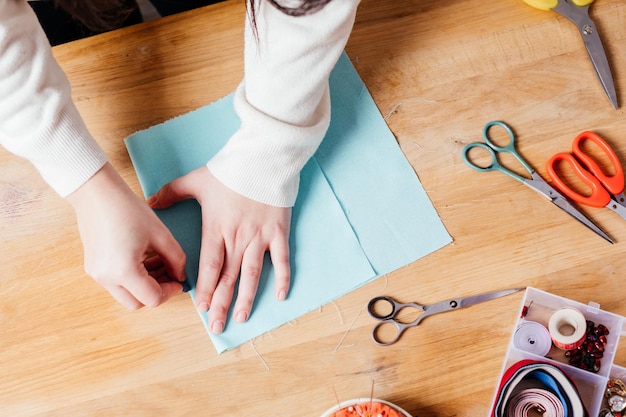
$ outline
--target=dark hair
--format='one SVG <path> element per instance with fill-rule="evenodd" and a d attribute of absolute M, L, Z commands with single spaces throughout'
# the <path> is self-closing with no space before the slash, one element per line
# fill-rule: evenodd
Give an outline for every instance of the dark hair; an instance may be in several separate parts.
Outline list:
<path fill-rule="evenodd" d="M 64 10 L 81 23 L 94 32 L 101 32 L 117 28 L 136 8 L 136 4 L 134 0 L 54 0 L 55 4 Z M 291 16 L 301 16 L 314 13 L 323 8 L 323 7 L 332 0 L 266 0 L 272 5 L 284 13 Z M 256 3 L 262 0 L 248 0 L 250 17 L 254 26 L 256 20 Z"/>
<path fill-rule="evenodd" d="M 332 0 L 301 0 L 297 1 L 291 0 L 292 1 L 278 0 L 268 0 L 273 6 L 277 8 L 284 13 L 291 16 L 301 16 L 314 13 L 318 11 L 323 8 L 323 7 Z M 289 5 L 288 4 L 292 3 L 300 3 L 293 6 Z M 254 0 L 250 0 L 250 2 L 253 6 Z"/>
<path fill-rule="evenodd" d="M 272 5 L 282 12 L 290 16 L 301 16 L 314 13 L 322 9 L 325 5 L 332 0 L 266 0 Z M 248 12 L 255 36 L 258 41 L 258 34 L 256 24 L 256 3 L 263 0 L 248 0 Z M 299 3 L 296 5 L 291 5 L 291 3 Z"/>
<path fill-rule="evenodd" d="M 55 5 L 68 13 L 76 20 L 95 33 L 102 32 L 118 28 L 136 8 L 136 1 L 120 0 L 54 0 Z"/>

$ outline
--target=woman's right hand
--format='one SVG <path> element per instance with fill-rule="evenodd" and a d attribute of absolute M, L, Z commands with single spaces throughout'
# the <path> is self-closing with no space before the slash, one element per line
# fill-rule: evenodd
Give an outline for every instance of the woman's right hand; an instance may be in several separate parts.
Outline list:
<path fill-rule="evenodd" d="M 135 195 L 111 165 L 107 163 L 89 180 L 67 198 L 76 213 L 79 231 L 84 248 L 84 263 L 85 271 L 107 290 L 116 300 L 129 309 L 137 309 L 144 306 L 155 307 L 182 291 L 181 283 L 185 278 L 184 268 L 186 259 L 184 252 L 170 232 L 149 207 Z"/>

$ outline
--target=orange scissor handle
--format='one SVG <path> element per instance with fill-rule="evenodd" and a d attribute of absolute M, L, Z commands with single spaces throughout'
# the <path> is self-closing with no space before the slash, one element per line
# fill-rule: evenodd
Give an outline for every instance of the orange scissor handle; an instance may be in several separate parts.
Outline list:
<path fill-rule="evenodd" d="M 603 187 L 599 180 L 590 172 L 586 170 L 572 154 L 568 153 L 556 153 L 547 163 L 547 170 L 556 187 L 563 193 L 571 199 L 579 203 L 594 207 L 604 207 L 612 200 L 609 194 Z M 558 162 L 563 162 L 568 163 L 579 179 L 591 188 L 591 194 L 587 196 L 579 193 L 570 188 L 560 177 L 556 169 Z"/>
<path fill-rule="evenodd" d="M 590 131 L 585 131 L 578 135 L 573 141 L 572 150 L 573 154 L 585 165 L 586 169 L 596 176 L 596 177 L 609 192 L 614 195 L 620 194 L 624 189 L 625 184 L 623 168 L 617 155 L 608 143 L 601 137 L 595 133 Z M 581 145 L 585 140 L 589 140 L 598 146 L 606 155 L 612 164 L 614 171 L 613 175 L 608 176 L 591 156 L 584 152 Z"/>

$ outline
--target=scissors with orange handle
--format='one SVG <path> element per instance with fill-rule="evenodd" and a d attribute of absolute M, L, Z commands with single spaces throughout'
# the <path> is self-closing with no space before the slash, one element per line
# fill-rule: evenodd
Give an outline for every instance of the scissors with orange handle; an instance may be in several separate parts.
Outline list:
<path fill-rule="evenodd" d="M 572 153 L 559 153 L 553 156 L 547 163 L 547 170 L 555 185 L 560 191 L 574 201 L 592 207 L 605 207 L 614 211 L 626 220 L 626 198 L 624 194 L 625 182 L 623 168 L 616 153 L 604 139 L 592 131 L 584 131 L 573 140 Z M 573 189 L 567 184 L 559 174 L 558 167 L 561 162 L 568 163 L 577 178 L 579 179 L 591 189 L 591 195 L 585 195 Z M 593 143 L 607 156 L 613 171 L 612 175 L 606 173 L 589 153 L 584 150 L 582 144 L 587 140 Z"/>
<path fill-rule="evenodd" d="M 611 71 L 602 42 L 595 24 L 589 15 L 589 8 L 593 0 L 523 0 L 524 2 L 533 7 L 543 10 L 551 10 L 556 12 L 570 20 L 578 29 L 582 37 L 591 62 L 606 94 L 614 108 L 618 109 L 618 102 L 613 79 Z"/>
<path fill-rule="evenodd" d="M 527 186 L 537 192 L 578 221 L 610 243 L 614 243 L 612 239 L 598 226 L 575 206 L 560 192 L 545 181 L 525 159 L 517 152 L 515 144 L 515 136 L 512 130 L 506 123 L 499 121 L 490 121 L 483 129 L 483 142 L 475 142 L 465 145 L 462 154 L 464 162 L 472 169 L 481 172 L 499 171 Z M 506 167 L 499 161 L 499 154 L 508 154 L 514 157 L 528 173 L 530 177 L 520 175 L 513 170 Z M 508 142 L 504 147 L 491 140 L 490 129 L 497 127 L 505 130 L 508 136 Z M 476 152 L 472 155 L 472 150 L 487 156 L 488 162 L 474 158 Z"/>

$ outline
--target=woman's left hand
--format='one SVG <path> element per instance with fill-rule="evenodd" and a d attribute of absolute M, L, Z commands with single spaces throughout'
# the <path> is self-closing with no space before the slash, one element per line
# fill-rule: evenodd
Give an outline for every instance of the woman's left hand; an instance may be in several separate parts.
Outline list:
<path fill-rule="evenodd" d="M 202 207 L 202 237 L 198 277 L 196 287 L 196 306 L 202 312 L 209 310 L 209 329 L 216 334 L 221 333 L 225 325 L 228 311 L 234 296 L 235 283 L 240 279 L 233 316 L 237 322 L 245 322 L 249 317 L 257 290 L 265 253 L 269 251 L 274 268 L 275 281 L 274 285 L 276 298 L 282 300 L 286 299 L 290 281 L 289 246 L 288 246 L 291 216 L 291 208 L 270 206 L 250 199 L 231 190 L 214 177 L 205 165 L 163 186 L 159 191 L 148 199 L 148 204 L 155 209 L 166 208 L 177 202 L 192 198 L 196 199 Z"/>

